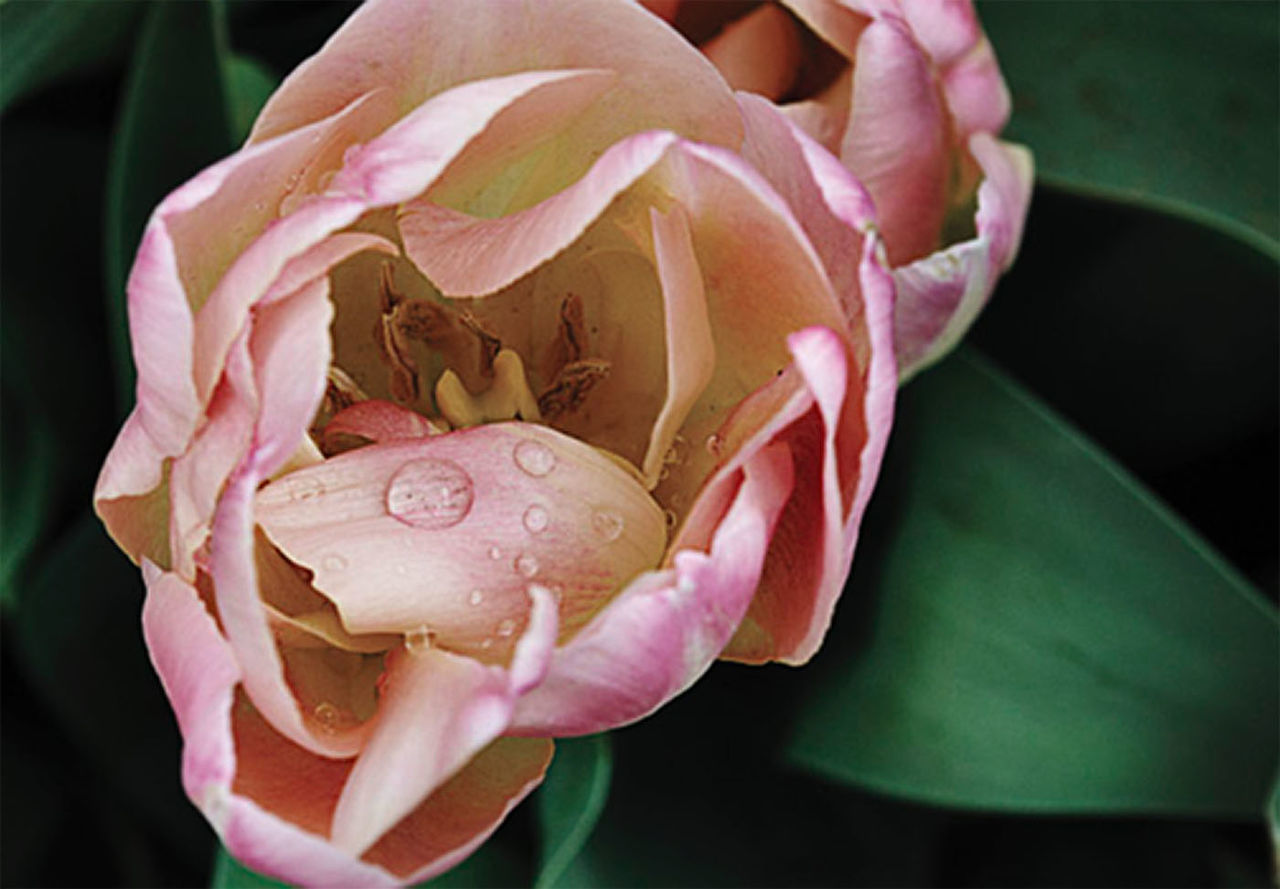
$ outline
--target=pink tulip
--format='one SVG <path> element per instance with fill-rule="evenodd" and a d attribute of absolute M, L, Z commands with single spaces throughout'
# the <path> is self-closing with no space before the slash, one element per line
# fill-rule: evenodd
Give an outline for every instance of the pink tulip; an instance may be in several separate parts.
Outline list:
<path fill-rule="evenodd" d="M 147 589 L 145 638 L 184 735 L 183 784 L 233 855 L 255 870 L 307 885 L 386 885 L 423 880 L 462 861 L 542 778 L 556 737 L 596 732 L 638 720 L 690 685 L 717 657 L 802 664 L 818 648 L 842 586 L 888 433 L 895 387 L 891 288 L 868 194 L 840 164 L 763 99 L 734 95 L 704 57 L 639 5 L 585 0 L 509 3 L 377 0 L 365 6 L 268 101 L 246 146 L 175 191 L 152 214 L 128 284 L 138 401 L 104 466 L 94 499 L 120 546 L 141 563 Z"/>
<path fill-rule="evenodd" d="M 1032 160 L 1027 149 L 995 139 L 1007 121 L 1011 102 L 990 45 L 983 34 L 970 0 L 784 0 L 761 4 L 743 14 L 741 4 L 646 0 L 646 5 L 693 36 L 732 86 L 779 102 L 789 118 L 839 158 L 867 188 L 874 201 L 897 286 L 895 347 L 903 381 L 947 352 L 970 326 L 1017 253 L 1031 192 Z"/>

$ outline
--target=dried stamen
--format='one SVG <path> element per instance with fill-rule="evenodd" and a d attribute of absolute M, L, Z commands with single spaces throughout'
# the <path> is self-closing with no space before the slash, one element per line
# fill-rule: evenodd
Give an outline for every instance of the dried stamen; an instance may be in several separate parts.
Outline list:
<path fill-rule="evenodd" d="M 579 408 L 592 388 L 607 376 L 610 370 L 610 362 L 600 359 L 584 359 L 565 364 L 538 399 L 538 407 L 544 418 L 550 420 Z"/>

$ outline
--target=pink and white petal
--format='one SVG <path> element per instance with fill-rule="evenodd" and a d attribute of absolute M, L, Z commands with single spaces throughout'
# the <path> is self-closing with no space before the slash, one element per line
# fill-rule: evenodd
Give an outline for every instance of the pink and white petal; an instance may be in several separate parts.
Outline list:
<path fill-rule="evenodd" d="M 669 448 L 693 405 L 706 387 L 715 371 L 715 345 L 709 322 L 701 271 L 692 245 L 687 216 L 678 204 L 666 215 L 651 207 L 650 216 L 656 264 L 663 294 L 666 353 L 666 398 L 653 427 L 641 469 L 647 488 L 655 487 Z"/>
<path fill-rule="evenodd" d="M 501 668 L 486 666 L 472 659 L 429 647 L 424 639 L 422 650 L 399 650 L 389 655 L 377 711 L 368 739 L 347 779 L 333 814 L 331 837 L 336 846 L 358 857 L 484 747 L 501 735 L 509 720 L 511 707 L 507 675 Z"/>
<path fill-rule="evenodd" d="M 929 253 L 936 245 L 946 208 L 950 159 L 948 151 L 948 125 L 926 56 L 898 20 L 880 19 L 868 26 L 859 39 L 853 81 L 850 120 L 840 148 L 839 158 L 866 187 L 875 201 L 890 262 L 896 265 Z"/>
<path fill-rule="evenodd" d="M 1007 122 L 1011 111 L 1011 98 L 990 44 L 984 37 L 968 54 L 942 73 L 942 86 L 957 135 L 962 143 L 971 134 L 981 131 L 997 135 Z"/>
<path fill-rule="evenodd" d="M 778 6 L 766 3 L 729 25 L 701 48 L 733 89 L 751 92 L 775 100 L 787 92 L 795 80 L 802 58 L 800 36 L 793 19 Z"/>
<path fill-rule="evenodd" d="M 395 403 L 379 399 L 371 399 L 350 405 L 337 413 L 324 428 L 325 441 L 332 441 L 335 436 L 344 435 L 357 436 L 375 443 L 421 438 L 447 431 L 419 413 Z"/>
<path fill-rule="evenodd" d="M 1031 193 L 1032 159 L 1027 149 L 998 141 L 986 133 L 978 133 L 970 138 L 970 148 L 986 177 L 979 189 L 976 221 L 977 237 L 926 257 L 893 271 L 898 295 L 895 311 L 895 337 L 902 383 L 949 352 L 958 343 L 986 303 L 1001 274 L 1012 262 L 1019 245 Z"/>
<path fill-rule="evenodd" d="M 353 450 L 267 485 L 257 496 L 257 518 L 266 534 L 291 560 L 314 571 L 314 586 L 335 604 L 350 632 L 432 632 L 442 646 L 490 661 L 504 659 L 529 615 L 529 583 L 562 587 L 561 622 L 565 629 L 579 627 L 614 591 L 636 574 L 659 563 L 667 536 L 662 512 L 634 477 L 596 449 L 542 425 L 499 422 L 418 440 L 389 442 Z"/>
<path fill-rule="evenodd" d="M 1000 141 L 985 133 L 976 133 L 969 139 L 969 148 L 985 177 L 978 194 L 978 210 L 975 220 L 978 233 L 991 241 L 991 259 L 997 274 L 1011 266 L 1019 248 L 1033 187 L 1034 163 L 1032 155 L 1025 147 Z"/>
<path fill-rule="evenodd" d="M 438 789 L 367 852 L 364 858 L 394 873 L 406 885 L 416 885 L 455 866 L 477 849 L 495 830 L 509 812 L 541 782 L 552 757 L 553 743 L 548 739 L 503 737 L 480 752 L 457 774 Z"/>
<path fill-rule="evenodd" d="M 579 182 L 531 208 L 492 220 L 469 216 L 423 200 L 409 203 L 401 213 L 400 224 L 406 255 L 430 281 L 447 296 L 481 296 L 496 292 L 536 268 L 573 243 L 613 200 L 656 164 L 665 152 L 679 140 L 669 132 L 654 132 L 633 136 L 609 148 Z"/>
<path fill-rule="evenodd" d="M 395 244 L 380 236 L 361 232 L 342 232 L 330 236 L 286 264 L 281 273 L 263 297 L 262 303 L 270 303 L 294 293 L 314 280 L 327 274 L 330 269 L 355 254 L 370 250 L 394 257 L 399 254 L 399 248 Z"/>
<path fill-rule="evenodd" d="M 902 13 L 916 38 L 938 67 L 946 67 L 963 56 L 983 37 L 971 0 L 899 0 Z"/>
<path fill-rule="evenodd" d="M 600 0 L 534 0 L 520 5 L 460 3 L 451 0 L 376 0 L 361 7 L 317 54 L 297 68 L 270 99 L 257 120 L 250 138 L 254 143 L 324 117 L 370 89 L 388 86 L 402 115 L 434 95 L 459 84 L 530 70 L 600 68 L 618 71 L 620 87 L 575 128 L 578 155 L 564 160 L 577 165 L 630 133 L 665 126 L 693 139 L 734 146 L 741 135 L 727 89 L 709 62 L 673 30 L 637 4 L 616 0 L 604 8 Z"/>
<path fill-rule="evenodd" d="M 672 568 L 641 575 L 580 632 L 556 651 L 545 680 L 518 701 L 511 734 L 528 736 L 588 734 L 625 724 L 643 717 L 688 687 L 708 668 L 743 617 L 758 581 L 775 523 L 793 488 L 792 454 L 785 446 L 771 446 L 760 451 L 733 477 L 722 482 L 737 489 L 707 551 L 683 550 L 676 554 Z"/>

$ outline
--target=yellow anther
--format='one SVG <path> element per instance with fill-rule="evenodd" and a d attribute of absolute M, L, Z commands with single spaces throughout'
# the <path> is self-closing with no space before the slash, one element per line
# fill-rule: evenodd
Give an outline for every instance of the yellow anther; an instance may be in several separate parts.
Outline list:
<path fill-rule="evenodd" d="M 455 429 L 517 418 L 531 422 L 540 422 L 541 416 L 536 400 L 531 392 L 520 356 L 510 349 L 501 349 L 493 360 L 493 381 L 485 391 L 477 395 L 470 394 L 454 370 L 446 370 L 438 380 L 435 393 L 438 409 Z"/>

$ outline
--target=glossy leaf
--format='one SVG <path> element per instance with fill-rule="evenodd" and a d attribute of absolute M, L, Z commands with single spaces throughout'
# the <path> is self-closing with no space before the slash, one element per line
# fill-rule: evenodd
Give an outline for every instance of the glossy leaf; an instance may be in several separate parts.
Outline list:
<path fill-rule="evenodd" d="M 1043 0 L 1033 3 L 984 2 L 979 10 L 1014 96 L 1014 109 L 1007 135 L 1032 147 L 1042 178 L 1107 190 L 1210 221 L 1265 246 L 1274 256 L 1280 249 L 1280 126 L 1280 56 L 1276 51 L 1276 35 L 1280 30 L 1280 7 L 1273 3 L 1192 0 L 1185 2 L 1084 2 L 1075 0 Z"/>
<path fill-rule="evenodd" d="M 583 738 L 565 739 L 558 742 L 554 762 L 538 794 L 538 811 L 541 828 L 541 867 L 535 885 L 541 889 L 557 885 L 591 835 L 608 798 L 612 772 L 612 756 L 610 740 L 606 733 Z"/>
<path fill-rule="evenodd" d="M 988 363 L 963 352 L 904 389 L 893 441 L 837 628 L 819 656 L 787 750 L 791 761 L 830 778 L 938 804 L 1050 812 L 1149 812 L 1256 818 L 1277 765 L 1280 638 L 1274 609 L 1113 462 Z"/>
<path fill-rule="evenodd" d="M 125 317 L 124 286 L 136 247 L 151 210 L 170 190 L 233 149 L 215 13 L 211 3 L 202 2 L 156 3 L 149 8 L 133 59 L 112 148 L 108 184 L 105 239 L 109 315 L 118 392 L 122 406 L 132 404 L 133 374 Z"/>
<path fill-rule="evenodd" d="M 140 4 L 126 0 L 96 0 L 92 2 L 11 2 L 0 5 L 0 41 L 3 45 L 4 60 L 0 68 L 0 111 L 6 110 L 17 100 L 77 70 L 103 62 L 122 52 L 133 32 L 136 20 L 142 9 Z"/>

